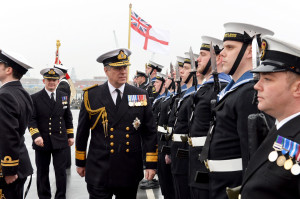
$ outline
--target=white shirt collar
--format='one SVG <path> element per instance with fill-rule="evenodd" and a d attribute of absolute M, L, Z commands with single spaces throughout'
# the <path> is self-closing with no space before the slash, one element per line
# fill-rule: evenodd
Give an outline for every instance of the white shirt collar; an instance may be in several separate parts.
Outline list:
<path fill-rule="evenodd" d="M 48 91 L 45 87 L 45 90 L 50 98 L 51 98 L 51 94 L 52 92 L 50 91 Z M 54 98 L 56 102 L 56 89 L 53 91 L 54 94 Z"/>
<path fill-rule="evenodd" d="M 115 88 L 116 89 L 108 80 L 108 85 L 110 93 L 113 94 L 111 93 L 115 92 Z M 124 92 L 125 84 L 122 85 L 122 86 L 118 88 L 121 92 L 122 95 Z"/>
<path fill-rule="evenodd" d="M 279 122 L 278 121 L 277 119 L 275 123 L 277 130 L 280 128 L 286 123 L 299 115 L 300 115 L 300 112 L 299 112 L 297 113 L 296 113 L 286 118 Z"/>

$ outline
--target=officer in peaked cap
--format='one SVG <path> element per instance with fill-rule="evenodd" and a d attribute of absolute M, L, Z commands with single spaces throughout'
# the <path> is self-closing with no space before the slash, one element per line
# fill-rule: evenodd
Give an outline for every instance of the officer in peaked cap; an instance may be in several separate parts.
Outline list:
<path fill-rule="evenodd" d="M 1 161 L 0 168 L 0 198 L 15 199 L 23 199 L 23 190 L 27 176 L 32 175 L 33 171 L 32 167 L 24 140 L 25 140 L 24 135 L 30 118 L 33 111 L 33 105 L 29 94 L 23 88 L 20 80 L 25 73 L 32 67 L 24 57 L 16 53 L 0 50 L 0 81 L 3 85 L 0 89 L 0 124 L 1 128 L 0 135 L 0 157 Z"/>
<path fill-rule="evenodd" d="M 252 71 L 254 73 L 259 73 L 260 79 L 254 87 L 258 92 L 258 106 L 259 110 L 264 111 L 268 114 L 276 118 L 276 125 L 271 129 L 263 143 L 253 156 L 250 161 L 243 180 L 241 191 L 241 199 L 260 198 L 268 199 L 291 198 L 300 198 L 300 187 L 299 189 L 300 179 L 299 177 L 300 171 L 299 161 L 300 157 L 300 151 L 299 147 L 300 141 L 300 126 L 299 128 L 300 119 L 300 47 L 285 42 L 271 37 L 263 37 L 262 48 L 262 61 L 260 66 Z"/>
<path fill-rule="evenodd" d="M 73 145 L 74 141 L 73 126 L 73 120 L 67 93 L 65 93 L 57 89 L 60 77 L 63 73 L 62 71 L 56 68 L 45 68 L 39 72 L 43 77 L 43 83 L 45 84 L 45 88 L 31 96 L 34 106 L 34 111 L 28 126 L 33 142 L 33 148 L 35 152 L 37 171 L 37 189 L 39 198 L 51 198 L 51 190 L 49 180 L 49 166 L 52 155 L 53 159 L 53 165 L 55 170 L 56 186 L 56 191 L 55 198 L 66 198 L 66 168 L 67 164 L 66 160 L 67 156 L 68 148 Z"/>
<path fill-rule="evenodd" d="M 146 154 L 146 167 L 145 176 L 147 180 L 152 180 L 155 174 L 155 170 L 157 165 L 157 160 L 156 143 L 157 145 L 155 126 L 151 106 L 147 92 L 126 83 L 127 79 L 127 68 L 130 64 L 128 59 L 131 53 L 128 49 L 122 48 L 105 53 L 98 57 L 97 61 L 103 64 L 108 81 L 101 85 L 95 85 L 89 88 L 84 89 L 84 101 L 81 107 L 76 139 L 76 161 L 77 171 L 80 176 L 85 177 L 87 184 L 87 188 L 91 199 L 106 198 L 112 198 L 113 195 L 120 199 L 135 199 L 139 182 L 143 177 L 143 170 L 142 147 Z M 91 137 L 87 156 L 87 144 L 91 128 Z M 144 143 L 143 148 L 141 141 Z"/>
<path fill-rule="evenodd" d="M 141 71 L 137 71 L 136 75 L 137 79 L 137 81 L 136 79 L 139 88 L 146 89 L 148 85 L 148 76 L 146 75 L 147 74 Z"/>
<path fill-rule="evenodd" d="M 191 96 L 193 104 L 189 122 L 189 185 L 191 189 L 191 199 L 200 198 L 207 199 L 209 198 L 208 185 L 208 172 L 203 162 L 201 163 L 198 159 L 204 145 L 211 120 L 212 120 L 211 100 L 216 100 L 216 97 L 219 91 L 219 87 L 222 89 L 228 84 L 231 79 L 228 75 L 222 73 L 222 60 L 220 55 L 219 55 L 223 47 L 223 41 L 209 36 L 201 36 L 202 42 L 200 49 L 200 56 L 197 58 L 198 64 L 197 72 L 203 75 L 206 80 L 200 87 L 195 94 L 196 95 Z M 210 53 L 211 43 L 216 55 L 216 65 L 219 75 L 216 83 L 212 74 L 211 57 Z"/>
<path fill-rule="evenodd" d="M 232 80 L 220 93 L 218 97 L 218 101 L 214 109 L 215 116 L 210 128 L 210 132 L 200 155 L 200 160 L 206 163 L 209 173 L 209 189 L 210 198 L 214 198 L 223 199 L 227 198 L 226 191 L 226 187 L 235 187 L 241 185 L 243 174 L 247 166 L 249 157 L 248 136 L 248 117 L 250 114 L 259 113 L 256 104 L 252 102 L 255 92 L 253 88 L 254 85 L 253 76 L 250 72 L 252 68 L 252 44 L 254 37 L 260 44 L 262 35 L 273 35 L 272 31 L 257 26 L 240 23 L 225 23 L 225 33 L 223 41 L 223 49 L 220 54 L 222 58 L 222 66 L 223 72 L 232 76 Z"/>
<path fill-rule="evenodd" d="M 66 77 L 68 69 L 70 69 L 66 66 L 61 64 L 55 64 L 54 67 L 62 71 L 63 73 L 60 78 L 59 85 L 58 83 L 57 89 L 65 93 L 67 93 L 69 101 L 70 104 L 71 102 L 71 98 L 70 100 L 71 92 L 70 85 Z M 71 160 L 71 150 L 69 147 L 67 154 L 67 169 L 70 169 L 72 161 Z"/>

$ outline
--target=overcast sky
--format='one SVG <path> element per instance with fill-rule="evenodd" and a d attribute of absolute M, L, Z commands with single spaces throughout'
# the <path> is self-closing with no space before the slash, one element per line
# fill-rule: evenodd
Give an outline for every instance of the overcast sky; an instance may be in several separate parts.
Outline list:
<path fill-rule="evenodd" d="M 39 73 L 41 69 L 52 66 L 55 60 L 56 40 L 61 40 L 60 58 L 64 65 L 75 67 L 77 78 L 91 78 L 95 76 L 104 75 L 102 64 L 96 63 L 96 58 L 103 53 L 116 48 L 113 31 L 116 32 L 119 47 L 128 47 L 129 3 L 132 3 L 132 9 L 154 27 L 170 30 L 171 39 L 170 44 L 171 50 L 169 55 L 154 54 L 154 61 L 168 67 L 170 62 L 176 60 L 176 56 L 182 56 L 192 46 L 194 53 L 199 53 L 202 34 L 223 39 L 224 33 L 223 24 L 229 22 L 243 22 L 261 26 L 270 29 L 275 32 L 276 37 L 300 46 L 300 0 L 294 0 L 283 1 L 279 0 L 203 0 L 123 0 L 1 0 L 0 23 L 0 48 L 20 53 L 27 58 L 34 68 L 30 73 L 31 77 L 40 77 Z M 132 51 L 130 73 L 130 78 L 132 78 L 136 70 L 144 70 L 145 63 L 151 58 L 152 53 L 135 47 L 132 43 L 131 47 Z"/>

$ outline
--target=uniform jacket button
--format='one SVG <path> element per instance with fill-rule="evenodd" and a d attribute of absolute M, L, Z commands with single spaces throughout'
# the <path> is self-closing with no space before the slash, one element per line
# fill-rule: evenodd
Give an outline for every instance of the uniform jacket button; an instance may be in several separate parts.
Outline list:
<path fill-rule="evenodd" d="M 114 149 L 112 149 L 111 148 L 110 153 L 114 153 Z"/>
<path fill-rule="evenodd" d="M 128 127 L 126 127 L 126 130 L 129 131 L 131 129 Z"/>
<path fill-rule="evenodd" d="M 110 138 L 113 139 L 115 137 L 112 135 L 110 135 Z"/>
<path fill-rule="evenodd" d="M 129 151 L 129 149 L 126 149 L 127 154 Z"/>
<path fill-rule="evenodd" d="M 129 145 L 129 142 L 126 142 L 126 145 Z"/>
<path fill-rule="evenodd" d="M 113 132 L 114 130 L 114 128 L 110 128 L 110 131 Z"/>
<path fill-rule="evenodd" d="M 110 146 L 114 146 L 114 143 L 112 142 L 111 141 Z"/>
<path fill-rule="evenodd" d="M 126 134 L 126 138 L 129 138 L 129 134 Z"/>

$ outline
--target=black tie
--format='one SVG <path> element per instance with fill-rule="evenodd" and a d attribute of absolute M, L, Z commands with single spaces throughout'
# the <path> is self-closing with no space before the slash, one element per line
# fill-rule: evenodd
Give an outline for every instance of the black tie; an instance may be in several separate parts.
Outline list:
<path fill-rule="evenodd" d="M 51 102 L 51 106 L 53 110 L 55 103 L 54 97 L 54 93 L 52 91 L 51 95 L 51 99 L 50 97 Z"/>
<path fill-rule="evenodd" d="M 121 93 L 119 89 L 115 89 L 115 91 L 118 93 L 116 101 L 116 105 L 117 111 L 121 102 Z"/>

